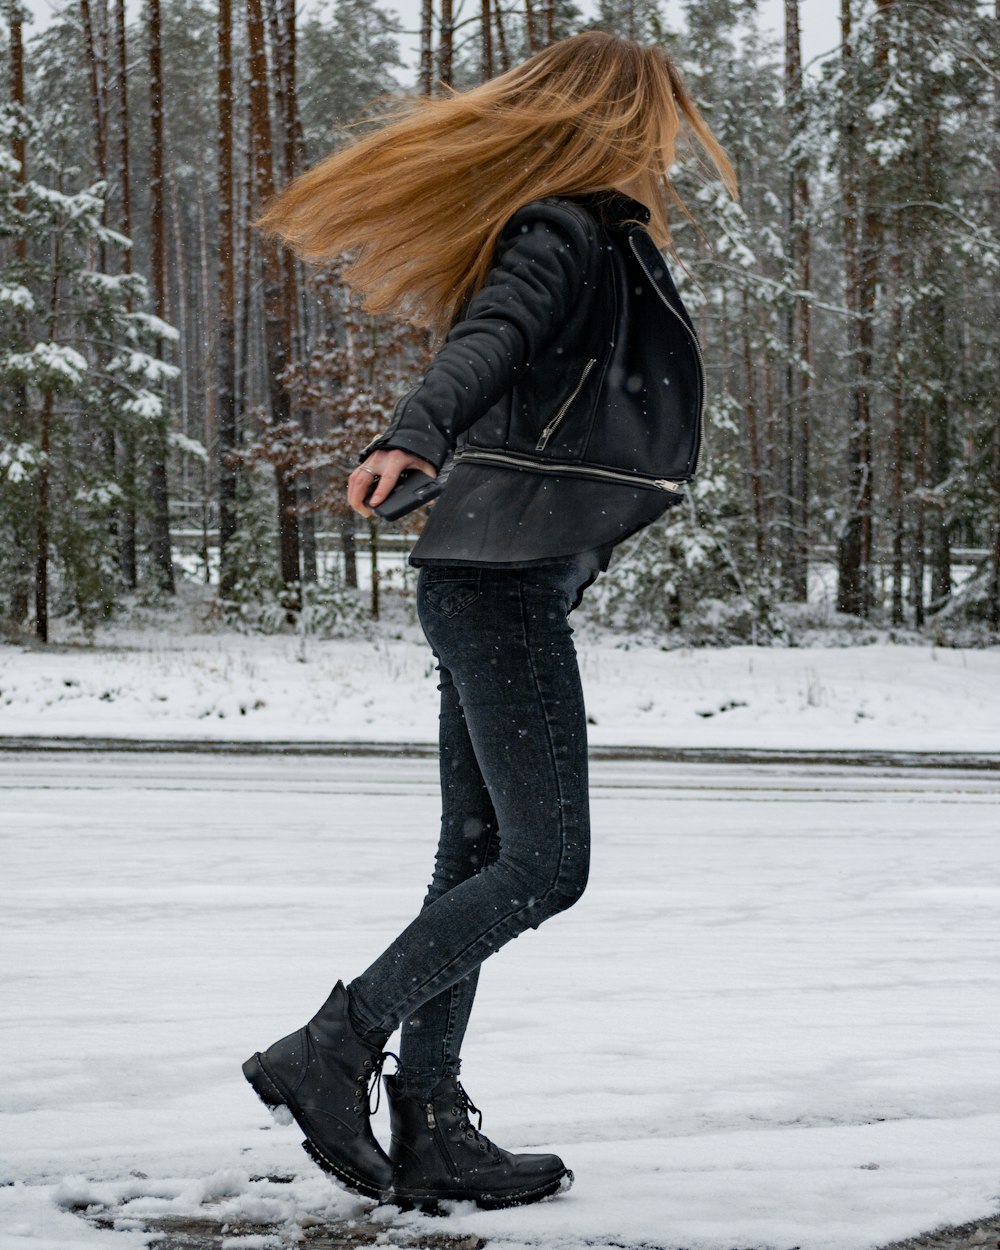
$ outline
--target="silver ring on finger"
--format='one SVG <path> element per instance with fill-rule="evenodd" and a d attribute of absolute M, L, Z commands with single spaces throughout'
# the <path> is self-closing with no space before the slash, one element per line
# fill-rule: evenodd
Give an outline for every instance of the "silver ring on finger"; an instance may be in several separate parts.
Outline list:
<path fill-rule="evenodd" d="M 372 470 L 363 465 L 359 466 L 364 471 L 372 475 L 376 479 L 380 477 L 380 475 Z"/>

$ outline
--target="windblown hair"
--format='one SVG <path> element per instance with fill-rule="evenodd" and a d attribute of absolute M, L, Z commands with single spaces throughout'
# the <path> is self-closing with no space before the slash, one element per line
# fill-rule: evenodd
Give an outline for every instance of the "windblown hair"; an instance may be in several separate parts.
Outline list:
<path fill-rule="evenodd" d="M 737 193 L 734 169 L 694 103 L 666 51 L 592 29 L 554 43 L 511 70 L 472 89 L 432 99 L 408 97 L 398 102 L 385 122 L 295 178 L 269 202 L 252 226 L 284 240 L 303 260 L 319 264 L 345 252 L 352 258 L 343 275 L 371 313 L 387 313 L 443 332 L 485 280 L 500 231 L 517 208 L 539 197 L 595 193 L 623 183 L 651 210 L 650 233 L 661 248 L 671 247 L 668 206 L 685 209 L 669 178 L 679 137 L 693 140 L 734 197 Z"/>

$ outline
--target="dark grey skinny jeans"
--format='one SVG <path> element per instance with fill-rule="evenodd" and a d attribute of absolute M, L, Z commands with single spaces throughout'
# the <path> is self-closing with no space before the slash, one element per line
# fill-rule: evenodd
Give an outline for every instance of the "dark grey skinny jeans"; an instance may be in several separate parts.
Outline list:
<path fill-rule="evenodd" d="M 442 1075 L 459 1073 L 459 1053 L 475 995 L 480 963 L 510 940 L 575 903 L 587 883 L 590 850 L 586 715 L 569 614 L 586 574 L 575 557 L 556 564 L 520 567 L 422 566 L 418 574 L 417 603 L 421 626 L 438 662 L 440 705 L 441 832 L 433 876 L 421 912 L 374 963 L 349 985 L 350 1012 L 357 1030 L 380 1041 L 402 1024 L 400 1051 L 402 1084 L 410 1092 L 426 1095 Z"/>

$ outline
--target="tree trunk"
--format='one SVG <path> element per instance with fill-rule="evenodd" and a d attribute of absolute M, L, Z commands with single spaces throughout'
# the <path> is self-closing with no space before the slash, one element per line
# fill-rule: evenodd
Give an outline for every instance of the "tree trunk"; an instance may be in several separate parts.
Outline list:
<path fill-rule="evenodd" d="M 283 275 L 276 240 L 266 235 L 258 241 L 264 267 L 263 291 L 265 344 L 272 424 L 284 427 L 290 420 L 289 394 L 281 378 L 289 359 L 283 293 Z M 260 0 L 247 0 L 247 27 L 251 76 L 250 85 L 251 144 L 258 207 L 262 208 L 274 195 L 271 131 L 263 16 Z M 281 576 L 287 587 L 300 584 L 300 546 L 294 482 L 282 465 L 276 465 Z"/>
<path fill-rule="evenodd" d="M 151 153 L 150 157 L 151 253 L 151 274 L 155 314 L 164 320 L 168 320 L 165 257 L 164 148 L 162 55 L 159 0 L 148 0 L 148 17 Z M 156 422 L 150 436 L 151 552 L 154 571 L 161 590 L 173 595 L 175 587 L 170 530 L 168 477 L 167 468 L 168 445 L 167 434 L 168 419 L 165 415 Z M 162 339 L 157 348 L 157 355 L 163 357 Z"/>
<path fill-rule="evenodd" d="M 904 384 L 901 355 L 903 348 L 903 277 L 901 223 L 897 212 L 893 234 L 892 277 L 892 314 L 890 348 L 892 364 L 891 524 L 892 528 L 891 581 L 891 618 L 894 625 L 904 624 L 904 511 L 903 507 L 904 413 L 903 388 Z"/>
<path fill-rule="evenodd" d="M 754 520 L 754 542 L 756 555 L 759 562 L 763 562 L 766 555 L 765 524 L 763 501 L 760 443 L 756 389 L 754 374 L 754 357 L 750 332 L 749 296 L 745 289 L 742 293 L 742 356 L 746 422 L 750 461 L 750 480 L 752 507 Z"/>
<path fill-rule="evenodd" d="M 279 0 L 263 0 L 263 10 L 266 26 L 270 36 L 270 56 L 267 61 L 271 71 L 269 80 L 274 104 L 275 116 L 283 121 L 287 116 L 287 62 L 288 50 L 283 9 L 279 9 Z M 290 132 L 284 131 L 279 141 L 283 150 L 292 138 Z"/>
<path fill-rule="evenodd" d="M 176 275 L 176 309 L 170 308 L 170 319 L 180 330 L 178 344 L 180 428 L 189 437 L 194 436 L 190 424 L 191 409 L 190 396 L 192 375 L 195 365 L 194 355 L 190 350 L 189 332 L 194 320 L 189 313 L 187 279 L 188 271 L 183 240 L 186 233 L 177 194 L 177 180 L 169 131 L 165 124 L 165 184 L 167 188 Z M 183 458 L 181 462 L 181 498 L 186 500 L 190 487 L 188 480 L 189 459 Z"/>
<path fill-rule="evenodd" d="M 108 74 L 106 40 L 107 17 L 102 0 L 98 0 L 97 21 L 93 20 L 90 0 L 80 0 L 80 10 L 84 57 L 90 100 L 94 166 L 98 177 L 106 182 L 106 190 L 102 202 L 101 220 L 104 227 L 109 224 L 108 211 L 110 184 L 109 171 Z M 112 482 L 117 480 L 116 430 L 109 424 L 99 429 L 97 437 L 109 478 Z M 121 524 L 118 505 L 113 505 L 110 516 L 110 532 L 114 546 L 118 549 Z M 98 239 L 96 270 L 102 274 L 108 271 L 107 245 L 103 239 Z M 108 348 L 99 345 L 95 350 L 98 371 L 102 373 L 109 356 Z"/>
<path fill-rule="evenodd" d="M 529 56 L 539 50 L 541 45 L 539 35 L 538 23 L 533 0 L 524 0 L 524 9 Z"/>
<path fill-rule="evenodd" d="M 242 258 L 237 305 L 239 312 L 238 331 L 235 348 L 236 362 L 236 443 L 242 442 L 246 432 L 244 426 L 250 387 L 251 335 L 251 315 L 255 278 L 260 266 L 249 224 L 252 214 L 252 205 L 255 194 L 253 164 L 249 150 L 249 118 L 247 132 L 247 150 L 241 153 L 243 161 L 243 175 L 239 211 L 235 219 L 236 255 Z"/>
<path fill-rule="evenodd" d="M 511 67 L 511 60 L 502 10 L 502 6 L 499 0 L 493 5 L 497 42 L 497 49 L 501 74 L 509 71 Z"/>
<path fill-rule="evenodd" d="M 491 0 L 481 0 L 481 77 L 484 82 L 492 78 L 494 73 L 493 64 L 492 9 Z"/>
<path fill-rule="evenodd" d="M 913 522 L 910 540 L 910 603 L 913 609 L 913 623 L 917 629 L 923 629 L 925 614 L 924 579 L 926 570 L 925 559 L 924 507 L 923 492 L 927 485 L 927 411 L 921 403 L 917 411 L 917 442 L 913 456 Z"/>
<path fill-rule="evenodd" d="M 453 0 L 441 0 L 441 21 L 438 51 L 438 80 L 446 86 L 451 86 L 453 81 L 454 27 Z"/>
<path fill-rule="evenodd" d="M 420 34 L 419 87 L 419 93 L 426 97 L 431 96 L 433 84 L 433 4 L 432 0 L 422 0 L 421 11 Z"/>
<path fill-rule="evenodd" d="M 781 472 L 783 458 L 780 446 L 784 415 L 776 412 L 773 400 L 776 390 L 771 354 L 766 350 L 757 352 L 762 359 L 762 377 L 757 387 L 757 406 L 760 449 L 759 462 L 761 475 L 762 513 L 764 532 L 764 556 L 767 576 L 770 580 L 780 570 L 777 553 L 778 536 L 775 530 L 775 518 L 780 510 L 784 484 Z"/>
<path fill-rule="evenodd" d="M 811 285 L 811 242 L 808 216 L 810 202 L 806 163 L 802 149 L 805 111 L 803 94 L 798 0 L 785 0 L 785 98 L 794 157 L 790 173 L 788 193 L 788 232 L 791 266 L 799 293 L 790 308 L 788 331 L 789 370 L 786 387 L 787 506 L 788 538 L 783 580 L 785 593 L 794 601 L 805 602 L 808 596 L 810 395 L 812 352 L 811 307 L 807 293 Z"/>
<path fill-rule="evenodd" d="M 993 493 L 991 571 L 988 607 L 988 617 L 993 630 L 1000 633 L 1000 388 L 995 387 L 993 398 L 994 433 L 993 444 Z M 995 148 L 994 213 L 995 231 L 1000 229 L 1000 77 L 994 76 L 993 81 L 993 114 Z M 995 0 L 994 21 L 1000 28 L 1000 0 Z M 1000 316 L 1000 300 L 996 311 Z"/>
<path fill-rule="evenodd" d="M 351 588 L 357 588 L 358 583 L 357 566 L 357 549 L 355 529 L 353 514 L 345 514 L 341 517 L 340 526 L 340 534 L 344 568 L 344 579 L 345 585 Z"/>
<path fill-rule="evenodd" d="M 368 518 L 371 588 L 371 615 L 373 619 L 379 619 L 380 613 L 380 572 L 378 564 L 378 528 L 373 519 Z"/>
<path fill-rule="evenodd" d="M 48 575 L 49 557 L 51 458 L 51 429 L 54 397 L 52 387 L 46 387 L 44 394 L 40 417 L 39 442 L 40 456 L 35 525 L 35 635 L 42 643 L 49 641 L 49 580 Z M 61 236 L 58 232 L 54 235 L 52 279 L 46 330 L 49 342 L 56 341 L 60 312 L 59 304 L 62 260 Z M 63 189 L 60 175 L 60 191 Z"/>
<path fill-rule="evenodd" d="M 117 52 L 112 97 L 117 102 L 119 141 L 118 180 L 120 201 L 119 230 L 128 238 L 132 238 L 132 224 L 130 182 L 130 153 L 129 148 L 130 120 L 128 108 L 127 69 L 127 32 L 124 0 L 116 0 L 116 20 L 115 31 Z M 119 521 L 119 565 L 122 578 L 128 588 L 135 589 L 137 585 L 137 557 L 136 442 L 134 429 L 128 428 L 123 432 L 121 455 L 121 478 L 124 484 L 124 499 Z M 125 274 L 132 273 L 132 250 L 124 248 L 121 261 Z M 129 293 L 126 305 L 128 312 L 133 312 L 132 297 Z"/>
<path fill-rule="evenodd" d="M 930 482 L 937 488 L 949 477 L 951 466 L 951 426 L 946 344 L 948 324 L 948 314 L 943 295 L 938 293 L 932 298 L 926 325 L 936 350 L 935 354 L 938 367 L 933 396 L 929 402 L 928 423 L 928 467 Z M 940 504 L 928 510 L 929 552 L 931 570 L 930 611 L 940 610 L 952 594 L 951 537 L 946 511 L 946 504 L 943 498 Z M 931 252 L 943 261 L 941 250 L 935 245 Z M 942 270 L 932 262 L 932 273 L 939 274 Z"/>
<path fill-rule="evenodd" d="M 849 355 L 852 376 L 847 455 L 848 475 L 846 508 L 838 543 L 838 611 L 862 617 L 869 615 L 871 600 L 871 433 L 870 429 L 871 315 L 869 282 L 873 275 L 874 259 L 868 246 L 862 247 L 862 232 L 859 219 L 859 160 L 857 124 L 851 99 L 853 58 L 851 0 L 841 0 L 842 57 L 847 81 L 844 88 L 841 175 L 842 188 L 846 302 L 851 315 L 848 325 Z M 868 245 L 868 213 L 863 238 Z"/>
<path fill-rule="evenodd" d="M 951 384 L 952 362 L 948 340 L 949 316 L 943 285 L 947 259 L 940 228 L 936 225 L 927 232 L 928 246 L 924 285 L 928 292 L 922 323 L 926 346 L 924 356 L 930 371 L 930 396 L 921 403 L 927 405 L 928 439 L 927 444 L 929 484 L 935 489 L 941 488 L 949 477 L 951 469 Z M 930 611 L 940 610 L 952 594 L 951 534 L 947 516 L 947 502 L 943 497 L 926 513 L 931 567 Z M 925 127 L 925 149 L 922 162 L 927 182 L 927 200 L 933 204 L 941 204 L 947 195 L 941 176 L 942 137 L 937 110 L 932 106 Z"/>
<path fill-rule="evenodd" d="M 990 583 L 988 602 L 988 618 L 993 631 L 1000 633 L 1000 392 L 995 392 L 994 397 L 993 470 L 993 503 Z"/>
<path fill-rule="evenodd" d="M 84 57 L 91 108 L 91 119 L 94 165 L 99 178 L 107 179 L 108 173 L 107 98 L 105 75 L 101 54 L 95 38 L 89 0 L 80 0 L 80 9 Z M 99 271 L 106 272 L 105 244 L 101 240 L 98 245 L 100 258 Z M 106 225 L 106 212 L 107 198 L 102 219 Z"/>
<path fill-rule="evenodd" d="M 233 595 L 238 574 L 231 552 L 231 545 L 237 533 L 237 469 L 230 459 L 237 447 L 235 320 L 235 271 L 233 241 L 234 217 L 232 62 L 232 23 L 231 0 L 219 0 L 217 22 L 217 133 L 216 138 L 218 198 L 218 249 L 217 253 L 218 329 L 216 344 L 217 436 L 217 460 L 219 503 L 220 596 L 225 599 Z"/>
<path fill-rule="evenodd" d="M 30 526 L 27 509 L 15 508 L 12 512 L 12 531 L 11 588 L 9 604 L 10 616 L 15 623 L 22 624 L 28 618 L 31 571 Z M 23 111 L 25 103 L 22 22 L 18 5 L 9 8 L 10 43 L 9 64 L 10 97 L 13 104 Z M 28 386 L 25 381 L 18 380 L 11 385 L 12 399 L 8 421 L 10 441 L 16 445 L 28 440 L 30 421 Z M 23 186 L 27 181 L 27 152 L 25 130 L 19 125 L 14 128 L 11 142 L 12 154 L 19 164 L 16 181 Z M 19 271 L 24 272 L 28 256 L 27 239 L 23 231 L 18 231 L 15 242 L 15 255 Z M 25 314 L 16 308 L 9 315 L 23 343 L 24 337 Z M 22 194 L 15 199 L 16 208 L 24 214 L 27 209 L 26 197 Z"/>
<path fill-rule="evenodd" d="M 39 469 L 35 534 L 36 542 L 35 583 L 35 635 L 42 642 L 47 644 L 49 637 L 48 594 L 49 525 L 50 449 L 50 439 L 53 393 L 51 388 L 46 388 L 40 416 L 40 449 L 41 455 Z"/>
<path fill-rule="evenodd" d="M 304 140 L 297 97 L 297 44 L 295 0 L 280 0 L 280 38 L 276 45 L 276 61 L 282 70 L 284 134 L 283 139 L 284 175 L 287 184 L 297 176 L 304 153 Z M 315 583 L 318 579 L 318 570 L 315 525 L 317 517 L 310 507 L 314 495 L 312 472 L 307 470 L 299 474 L 296 481 L 302 576 L 306 583 Z M 290 346 L 292 362 L 302 362 L 305 358 L 299 287 L 299 263 L 291 248 L 283 251 L 285 286 L 286 341 Z M 312 410 L 297 398 L 291 417 L 297 419 L 307 437 L 314 434 Z"/>
<path fill-rule="evenodd" d="M 198 230 L 200 327 L 194 342 L 199 376 L 198 387 L 204 398 L 201 408 L 201 441 L 207 452 L 206 460 L 200 462 L 201 498 L 204 562 L 204 580 L 207 585 L 211 583 L 210 535 L 215 487 L 212 471 L 212 453 L 218 444 L 217 380 L 213 366 L 216 359 L 217 343 L 215 320 L 212 312 L 211 279 L 205 186 L 204 150 L 199 146 L 195 165 Z M 199 108 L 199 130 L 205 131 Z"/>

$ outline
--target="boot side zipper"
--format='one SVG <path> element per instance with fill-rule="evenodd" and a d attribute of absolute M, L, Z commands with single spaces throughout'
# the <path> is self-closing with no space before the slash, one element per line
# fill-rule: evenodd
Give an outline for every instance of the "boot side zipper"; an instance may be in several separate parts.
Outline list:
<path fill-rule="evenodd" d="M 444 1133 L 436 1118 L 433 1103 L 427 1102 L 424 1106 L 426 1124 L 434 1142 L 438 1153 L 441 1158 L 448 1173 L 452 1179 L 457 1181 L 461 1175 L 461 1171 L 456 1165 L 449 1150 Z"/>
<path fill-rule="evenodd" d="M 571 405 L 580 393 L 589 374 L 597 362 L 597 359 L 590 359 L 586 363 L 575 387 L 543 430 L 536 445 L 534 450 L 543 450 L 562 420 Z"/>

